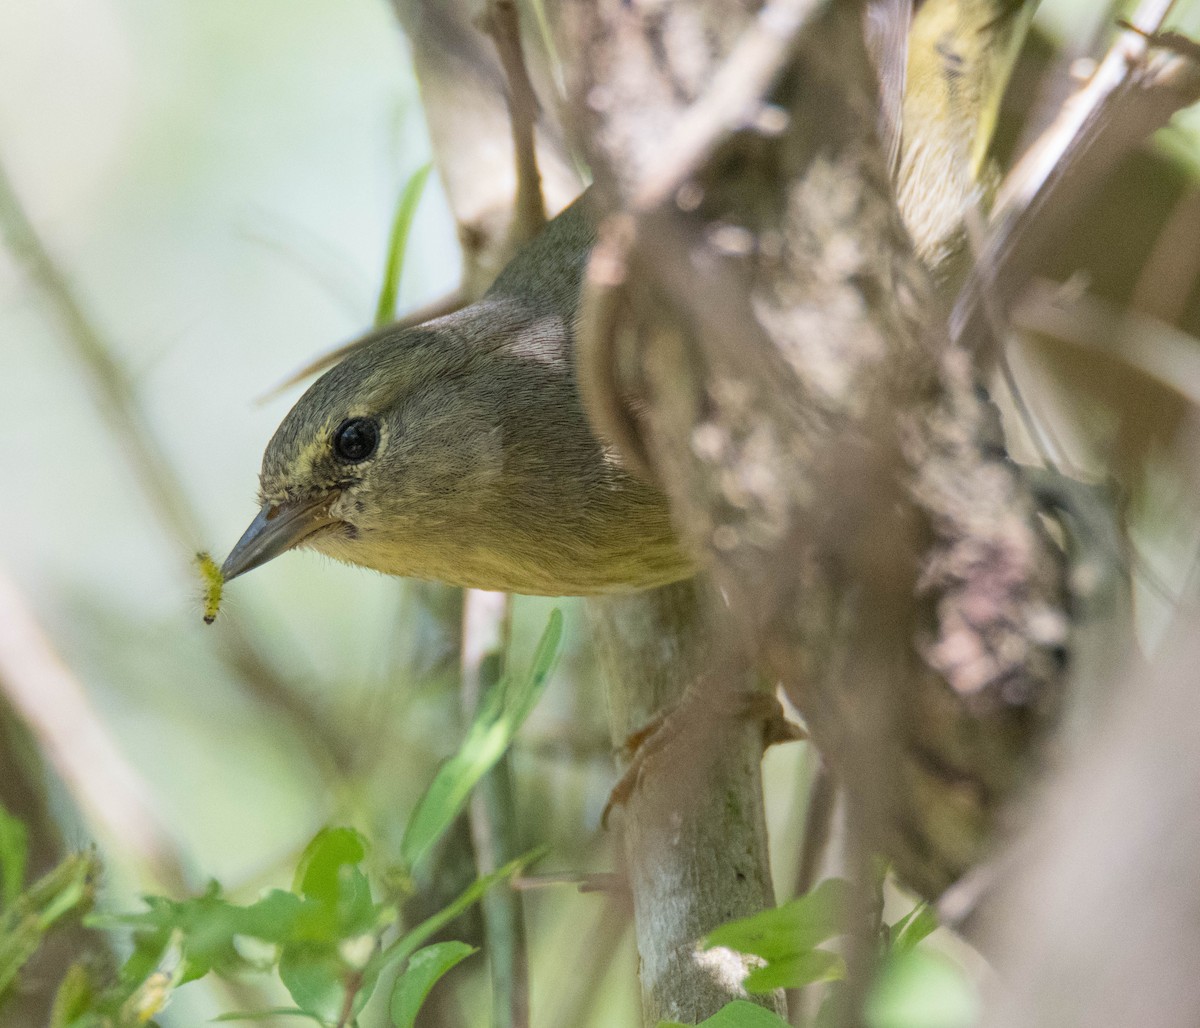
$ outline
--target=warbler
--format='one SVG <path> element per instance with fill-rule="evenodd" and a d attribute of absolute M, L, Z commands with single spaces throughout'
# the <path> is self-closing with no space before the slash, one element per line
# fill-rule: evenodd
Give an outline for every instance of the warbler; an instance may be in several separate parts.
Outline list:
<path fill-rule="evenodd" d="M 894 55 L 877 57 L 882 97 L 895 90 L 888 82 L 903 74 L 898 167 L 896 176 L 897 202 L 919 257 L 942 279 L 951 260 L 961 248 L 965 221 L 971 209 L 985 202 L 996 184 L 988 156 L 1004 92 L 1037 6 L 1036 0 L 924 0 L 916 3 L 904 58 Z"/>
<path fill-rule="evenodd" d="M 624 470 L 618 456 L 593 437 L 575 388 L 572 329 L 593 232 L 586 194 L 552 222 L 506 269 L 480 302 L 413 329 L 377 331 L 313 384 L 289 412 L 265 450 L 260 479 L 262 509 L 224 563 L 222 574 L 229 580 L 296 546 L 312 548 L 340 560 L 394 575 L 431 579 L 462 586 L 545 595 L 585 595 L 657 586 L 691 576 L 695 568 L 678 545 L 662 493 Z"/>
<path fill-rule="evenodd" d="M 267 446 L 260 475 L 261 510 L 220 569 L 227 581 L 295 547 L 305 547 L 388 574 L 437 580 L 460 586 L 545 595 L 585 595 L 656 587 L 691 576 L 696 566 L 678 544 L 663 494 L 625 469 L 618 455 L 592 436 L 574 380 L 573 336 L 584 266 L 595 238 L 586 193 L 515 257 L 480 302 L 412 329 L 383 328 L 362 340 L 298 400 Z M 903 20 L 872 27 L 882 101 L 903 93 L 900 139 L 884 142 L 899 153 L 898 198 L 918 251 L 932 265 L 944 259 L 974 197 L 998 97 L 1031 4 L 1012 0 L 927 0 L 910 8 L 900 0 L 875 0 L 874 14 Z"/>

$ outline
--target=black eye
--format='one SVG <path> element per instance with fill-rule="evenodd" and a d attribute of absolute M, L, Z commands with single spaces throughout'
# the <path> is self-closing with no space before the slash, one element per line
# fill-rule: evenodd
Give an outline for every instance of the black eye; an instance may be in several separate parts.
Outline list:
<path fill-rule="evenodd" d="M 344 421 L 333 434 L 333 447 L 336 457 L 348 463 L 358 463 L 370 457 L 377 448 L 379 435 L 378 427 L 375 421 L 365 418 L 355 418 Z"/>

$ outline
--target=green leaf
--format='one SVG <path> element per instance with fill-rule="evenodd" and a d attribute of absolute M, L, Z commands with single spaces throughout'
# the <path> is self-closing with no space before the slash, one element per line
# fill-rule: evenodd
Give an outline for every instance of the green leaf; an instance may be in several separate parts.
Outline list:
<path fill-rule="evenodd" d="M 232 1012 L 219 1015 L 211 1019 L 214 1022 L 257 1021 L 278 1017 L 301 1017 L 322 1023 L 311 1014 L 298 1008 L 279 1007 L 266 1009 L 260 1011 Z"/>
<path fill-rule="evenodd" d="M 274 889 L 247 907 L 228 903 L 214 881 L 203 895 L 181 901 L 145 896 L 146 910 L 137 914 L 95 919 L 90 922 L 132 928 L 134 949 L 121 971 L 121 982 L 130 991 L 143 987 L 176 952 L 175 984 L 183 984 L 214 970 L 228 974 L 257 967 L 237 950 L 236 938 L 250 937 L 279 947 L 279 976 L 302 1014 L 335 1022 L 343 1012 L 348 982 L 357 986 L 359 973 L 377 949 L 382 908 L 373 902 L 367 877 L 358 864 L 366 857 L 366 840 L 351 828 L 327 828 L 318 833 L 303 852 L 294 878 L 297 894 Z M 370 990 L 355 988 L 355 1009 L 367 1000 Z"/>
<path fill-rule="evenodd" d="M 347 970 L 334 947 L 316 944 L 294 944 L 283 947 L 278 966 L 279 977 L 297 1007 L 318 1021 L 336 1024 L 345 1008 Z"/>
<path fill-rule="evenodd" d="M 750 1002 L 742 1000 L 737 1000 L 728 1004 L 711 1017 L 700 1023 L 696 1028 L 789 1028 L 788 1023 L 771 1011 Z M 688 1028 L 680 1023 L 662 1021 L 656 1028 Z"/>
<path fill-rule="evenodd" d="M 307 919 L 305 915 L 317 906 L 316 902 L 303 900 L 295 894 L 274 888 L 252 904 L 244 907 L 229 906 L 231 932 L 235 935 L 248 936 L 270 944 L 281 945 L 287 942 L 312 937 L 303 930 Z"/>
<path fill-rule="evenodd" d="M 308 845 L 297 867 L 294 888 L 308 901 L 316 904 L 316 908 L 302 907 L 293 928 L 293 938 L 282 946 L 279 959 L 279 976 L 298 1008 L 323 1021 L 338 1022 L 346 1008 L 348 986 L 354 988 L 353 1010 L 365 1003 L 374 986 L 374 979 L 364 987 L 359 968 L 348 960 L 343 943 L 365 940 L 369 954 L 375 947 L 379 908 L 373 903 L 368 879 L 359 865 L 366 857 L 367 844 L 362 835 L 349 827 L 322 829 Z"/>
<path fill-rule="evenodd" d="M 410 818 L 401 847 L 401 857 L 409 868 L 414 868 L 432 849 L 463 808 L 472 789 L 503 755 L 543 691 L 556 658 L 562 634 L 562 614 L 556 609 L 552 614 L 535 654 L 529 673 L 521 678 L 507 674 L 485 696 L 458 752 L 443 764 L 417 804 Z"/>
<path fill-rule="evenodd" d="M 294 889 L 306 898 L 320 903 L 320 911 L 308 911 L 304 919 L 306 937 L 312 940 L 335 941 L 364 933 L 374 928 L 378 909 L 372 900 L 369 882 L 365 874 L 358 865 L 366 856 L 367 843 L 363 836 L 350 827 L 323 828 L 306 847 L 297 868 Z"/>
<path fill-rule="evenodd" d="M 23 822 L 0 806 L 0 910 L 11 911 L 24 886 L 28 855 L 28 845 L 27 830 Z"/>
<path fill-rule="evenodd" d="M 891 926 L 889 933 L 890 939 L 889 951 L 892 956 L 899 957 L 910 952 L 938 927 L 936 915 L 928 903 L 921 903 L 902 919 Z"/>
<path fill-rule="evenodd" d="M 360 863 L 366 856 L 366 840 L 353 828 L 339 827 L 327 827 L 318 832 L 308 844 L 300 857 L 295 874 L 293 888 L 296 893 L 330 903 L 336 903 L 339 891 L 339 876 L 342 868 L 347 865 L 354 866 Z"/>
<path fill-rule="evenodd" d="M 386 267 L 375 314 L 375 325 L 379 327 L 394 321 L 396 317 L 397 300 L 411 225 L 432 165 L 428 162 L 410 176 L 402 192 L 396 208 L 390 235 Z"/>
<path fill-rule="evenodd" d="M 925 950 L 913 950 L 887 963 L 867 1001 L 864 1013 L 868 1028 L 971 1028 L 979 1022 L 981 1006 L 977 993 L 963 971 L 943 955 Z"/>
<path fill-rule="evenodd" d="M 799 988 L 813 983 L 840 980 L 846 976 L 845 962 L 840 955 L 819 949 L 814 949 L 797 955 L 780 958 L 769 962 L 766 966 L 752 969 L 743 983 L 746 991 L 753 994 L 767 993 L 779 988 Z"/>
<path fill-rule="evenodd" d="M 394 1028 L 413 1028 L 417 1014 L 434 985 L 452 968 L 476 951 L 474 947 L 462 942 L 450 941 L 427 946 L 413 953 L 404 972 L 395 983 L 390 1002 L 390 1013 Z"/>
<path fill-rule="evenodd" d="M 85 962 L 79 961 L 69 967 L 56 991 L 50 1015 L 49 1028 L 66 1028 L 75 1023 L 94 1006 L 97 990 Z"/>
<path fill-rule="evenodd" d="M 33 913 L 41 930 L 45 930 L 55 921 L 71 912 L 89 909 L 94 898 L 94 882 L 100 871 L 99 859 L 94 851 L 84 851 L 66 856 L 57 866 L 33 883 L 17 902 L 17 909 L 24 918 Z"/>
<path fill-rule="evenodd" d="M 724 925 L 711 932 L 705 940 L 704 947 L 723 946 L 742 952 L 756 955 L 767 961 L 788 958 L 812 949 L 818 944 L 843 933 L 845 913 L 850 903 L 851 885 L 843 879 L 827 879 L 808 893 L 784 905 Z"/>
<path fill-rule="evenodd" d="M 794 988 L 820 981 L 835 980 L 845 975 L 844 962 L 837 955 L 815 948 L 821 943 L 843 933 L 851 887 L 844 879 L 828 879 L 807 894 L 779 907 L 721 926 L 709 934 L 704 941 L 705 948 L 720 946 L 760 957 L 767 964 L 750 972 L 745 983 L 746 990 L 756 993 L 771 991 L 776 988 Z"/>
<path fill-rule="evenodd" d="M 98 860 L 93 852 L 85 852 L 70 855 L 34 883 L 17 898 L 0 929 L 0 996 L 8 989 L 24 965 L 39 948 L 45 935 L 55 922 L 69 914 L 85 912 L 91 904 L 94 894 L 93 882 L 98 871 Z"/>
<path fill-rule="evenodd" d="M 145 980 L 158 967 L 175 936 L 183 952 L 185 965 L 180 983 L 196 980 L 214 969 L 229 974 L 252 967 L 239 953 L 234 943 L 236 935 L 262 937 L 256 929 L 263 928 L 286 907 L 292 910 L 287 925 L 279 925 L 264 941 L 278 943 L 290 937 L 304 907 L 303 900 L 285 893 L 275 892 L 248 908 L 230 904 L 224 899 L 216 882 L 211 882 L 203 896 L 178 901 L 156 896 L 142 897 L 148 909 L 140 913 L 89 918 L 89 925 L 109 928 L 116 926 L 131 928 L 134 933 L 134 949 L 121 972 L 121 980 L 129 985 Z M 309 908 L 317 909 L 317 903 L 308 903 Z M 275 912 L 268 917 L 263 910 Z"/>
<path fill-rule="evenodd" d="M 389 969 L 400 965 L 405 961 L 433 935 L 483 896 L 492 886 L 516 873 L 527 865 L 541 858 L 545 850 L 540 848 L 515 859 L 494 872 L 475 881 L 450 904 L 413 928 L 384 950 L 374 956 L 363 972 L 364 982 L 372 982 Z"/>

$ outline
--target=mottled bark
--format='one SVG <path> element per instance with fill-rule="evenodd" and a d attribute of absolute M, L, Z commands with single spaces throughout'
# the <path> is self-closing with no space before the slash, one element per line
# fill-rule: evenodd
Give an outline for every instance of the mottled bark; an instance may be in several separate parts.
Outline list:
<path fill-rule="evenodd" d="M 890 858 L 903 878 L 927 896 L 936 896 L 982 856 L 999 809 L 1027 770 L 1038 733 L 1058 707 L 1065 636 L 1061 561 L 1040 528 L 1028 490 L 991 438 L 989 409 L 976 395 L 969 358 L 951 346 L 893 198 L 887 159 L 877 138 L 878 106 L 857 4 L 776 3 L 736 18 L 726 5 L 612 3 L 571 7 L 579 79 L 576 89 L 603 204 L 626 217 L 603 230 L 584 312 L 581 370 L 594 398 L 611 382 L 639 401 L 632 413 L 593 403 L 602 429 L 635 442 L 669 496 L 683 535 L 713 574 L 757 657 L 788 687 L 837 778 L 848 787 L 865 840 Z M 739 111 L 721 108 L 721 88 L 776 63 L 779 73 Z"/>

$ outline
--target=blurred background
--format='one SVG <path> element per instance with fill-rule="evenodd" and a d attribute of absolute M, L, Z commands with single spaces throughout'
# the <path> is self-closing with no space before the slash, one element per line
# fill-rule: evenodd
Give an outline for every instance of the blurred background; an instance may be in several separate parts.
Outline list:
<path fill-rule="evenodd" d="M 93 717 L 143 789 L 194 887 L 214 876 L 244 900 L 288 879 L 299 850 L 322 824 L 353 823 L 373 839 L 386 865 L 415 797 L 459 737 L 461 721 L 430 592 L 302 553 L 272 563 L 230 587 L 215 626 L 201 623 L 202 586 L 190 561 L 198 549 L 222 559 L 256 511 L 256 477 L 262 449 L 300 388 L 261 398 L 309 359 L 368 328 L 375 310 L 397 196 L 431 154 L 406 42 L 384 0 L 38 0 L 0 0 L 0 167 L 11 191 L 0 205 L 20 208 L 65 278 L 35 285 L 21 240 L 0 248 L 0 564 L 9 606 L 31 617 L 80 687 L 83 705 L 64 715 L 68 749 L 77 717 Z M 1180 453 L 1192 454 L 1191 408 L 1169 372 L 1153 381 L 1032 330 L 1014 360 L 1031 405 L 1053 428 L 1072 465 L 1096 479 L 1114 475 L 1128 492 L 1128 522 L 1153 583 L 1137 586 L 1139 629 L 1151 645 L 1196 555 L 1200 505 Z M 1182 115 L 1096 199 L 1046 274 L 1119 302 L 1158 297 L 1148 316 L 1200 332 L 1195 280 L 1200 258 L 1200 117 Z M 568 628 L 564 659 L 514 753 L 521 832 L 552 849 L 543 871 L 610 871 L 611 842 L 597 826 L 613 777 L 604 709 L 576 602 L 518 599 L 512 662 L 524 666 L 553 606 L 564 610 Z M 635 1024 L 635 961 L 630 941 L 605 899 L 566 886 L 530 894 L 534 1024 Z M 167 888 L 144 849 L 52 774 L 49 799 L 73 846 L 96 839 L 106 863 L 103 904 L 129 910 L 140 892 Z M 423 194 L 411 235 L 400 294 L 401 311 L 444 295 L 458 283 L 460 264 L 454 227 L 434 174 Z M 1109 6 L 1086 0 L 1047 0 L 1039 16 L 1041 43 L 1015 81 L 1013 104 L 1035 110 L 1048 95 L 1033 68 L 1087 56 L 1112 27 Z M 767 793 L 780 898 L 790 895 L 810 756 L 796 743 L 768 754 Z M 180 991 L 161 1023 L 192 1026 L 229 1007 L 228 997 L 203 982 Z M 480 1024 L 486 996 L 477 971 L 454 1000 L 465 1024 Z M 124 421 L 110 411 L 127 378 L 141 416 Z M 1177 28 L 1200 32 L 1200 2 L 1179 4 Z M 162 453 L 156 488 L 148 488 L 143 446 Z M 64 328 L 63 287 L 77 300 L 83 321 Z M 1177 286 L 1165 301 L 1154 288 L 1166 267 Z M 1008 121 L 1010 147 L 1023 137 Z"/>

